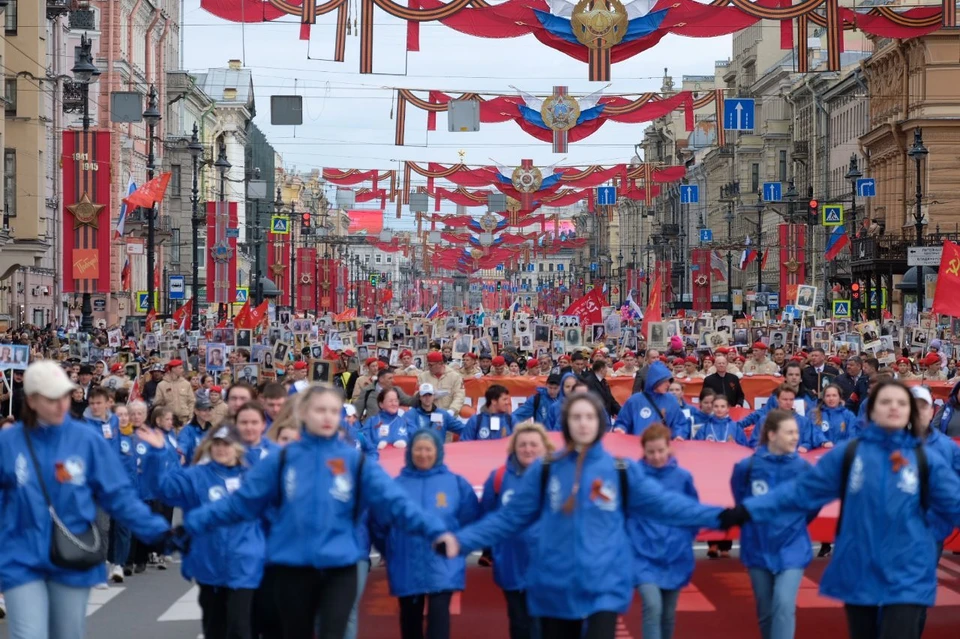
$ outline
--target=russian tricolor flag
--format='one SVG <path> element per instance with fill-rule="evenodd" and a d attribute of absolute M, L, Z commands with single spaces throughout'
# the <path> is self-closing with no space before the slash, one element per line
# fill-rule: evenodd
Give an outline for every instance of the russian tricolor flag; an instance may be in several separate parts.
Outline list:
<path fill-rule="evenodd" d="M 850 245 L 850 238 L 846 235 L 844 226 L 836 226 L 827 241 L 825 257 L 827 261 L 831 261 L 837 257 L 846 246 Z"/>
<path fill-rule="evenodd" d="M 438 303 L 434 303 L 434 304 L 429 310 L 426 315 L 426 319 L 432 319 L 436 318 L 439 312 L 439 307 Z"/>

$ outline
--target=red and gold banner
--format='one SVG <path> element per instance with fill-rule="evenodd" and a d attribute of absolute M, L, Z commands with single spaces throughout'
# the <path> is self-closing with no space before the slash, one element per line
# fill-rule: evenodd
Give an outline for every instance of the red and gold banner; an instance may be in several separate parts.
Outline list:
<path fill-rule="evenodd" d="M 282 293 L 277 300 L 277 304 L 281 306 L 290 306 L 290 279 L 291 275 L 290 270 L 290 234 L 275 234 L 271 232 L 268 236 L 267 257 L 267 268 L 268 276 Z"/>
<path fill-rule="evenodd" d="M 780 224 L 779 229 L 780 251 L 780 279 L 781 305 L 793 304 L 797 297 L 797 289 L 800 284 L 806 283 L 805 247 L 806 239 L 806 226 L 799 224 Z"/>
<path fill-rule="evenodd" d="M 238 229 L 237 202 L 207 202 L 207 235 L 208 241 L 207 252 L 207 299 L 208 303 L 229 304 L 236 301 L 237 274 L 237 237 L 227 237 L 227 229 Z"/>
<path fill-rule="evenodd" d="M 298 312 L 312 311 L 316 310 L 317 280 L 317 270 L 318 262 L 315 248 L 296 248 L 296 296 L 295 305 Z"/>
<path fill-rule="evenodd" d="M 660 280 L 662 288 L 662 305 L 668 305 L 672 303 L 672 294 L 673 290 L 672 283 L 672 262 L 668 260 L 657 260 L 655 267 L 656 273 Z"/>
<path fill-rule="evenodd" d="M 336 290 L 339 283 L 339 266 L 336 260 L 328 258 L 323 258 L 318 261 L 318 277 L 320 300 L 320 308 L 321 312 L 326 312 L 330 311 L 337 312 L 337 305 Z"/>
<path fill-rule="evenodd" d="M 709 312 L 711 308 L 711 249 L 693 248 L 691 259 L 693 267 L 691 274 L 693 295 L 692 300 L 692 310 L 696 312 Z"/>
<path fill-rule="evenodd" d="M 109 131 L 91 131 L 63 131 L 63 154 L 61 159 L 63 182 L 63 260 L 65 271 L 63 278 L 63 293 L 107 293 L 111 292 L 110 269 L 110 244 L 112 232 L 111 215 L 110 157 L 111 135 Z"/>

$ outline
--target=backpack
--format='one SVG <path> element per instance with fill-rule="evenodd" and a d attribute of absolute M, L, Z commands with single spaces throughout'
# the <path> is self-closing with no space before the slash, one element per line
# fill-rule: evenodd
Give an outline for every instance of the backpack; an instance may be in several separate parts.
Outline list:
<path fill-rule="evenodd" d="M 840 493 L 840 508 L 836 526 L 835 539 L 840 533 L 844 511 L 847 486 L 850 474 L 860 440 L 855 438 L 851 440 L 844 452 L 842 463 Z M 925 514 L 929 508 L 929 465 L 924 446 L 921 442 L 914 448 L 920 484 L 919 488 L 921 509 Z"/>
<path fill-rule="evenodd" d="M 621 506 L 625 517 L 628 512 L 629 480 L 627 473 L 627 462 L 621 458 L 615 458 L 615 467 L 618 473 L 619 488 L 621 499 Z M 545 460 L 542 465 L 542 470 L 540 478 L 540 510 L 542 511 L 545 500 L 546 491 L 549 481 L 551 470 L 551 461 Z M 507 470 L 506 464 L 498 468 L 494 476 L 494 487 L 495 495 L 499 497 L 503 479 Z"/>
<path fill-rule="evenodd" d="M 365 455 L 361 453 L 359 459 L 355 481 L 355 491 L 352 517 L 355 524 L 359 521 L 361 509 L 360 507 L 362 490 L 362 484 L 361 479 L 363 470 L 365 463 Z M 288 448 L 285 447 L 280 450 L 280 460 L 278 468 L 278 490 L 279 504 L 282 505 L 284 497 L 283 482 L 283 473 L 285 465 Z"/>

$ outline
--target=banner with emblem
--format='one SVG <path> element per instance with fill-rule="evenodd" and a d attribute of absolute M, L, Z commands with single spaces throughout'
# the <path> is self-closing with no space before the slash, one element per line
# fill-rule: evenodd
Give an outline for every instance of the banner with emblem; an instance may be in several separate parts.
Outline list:
<path fill-rule="evenodd" d="M 672 294 L 673 290 L 672 283 L 672 261 L 668 260 L 663 260 L 657 259 L 655 266 L 655 270 L 661 282 L 662 287 L 661 292 L 663 305 L 670 305 L 672 302 Z"/>
<path fill-rule="evenodd" d="M 110 131 L 63 131 L 63 154 L 61 158 L 63 182 L 63 261 L 65 270 L 62 287 L 64 293 L 109 293 L 111 289 L 111 271 L 110 266 L 112 226 L 111 221 L 111 196 L 110 169 L 111 135 Z"/>
<path fill-rule="evenodd" d="M 236 301 L 237 273 L 237 237 L 230 237 L 227 229 L 238 229 L 237 202 L 207 202 L 207 302 L 219 304 L 230 304 Z"/>
<path fill-rule="evenodd" d="M 338 289 L 345 288 L 345 280 L 341 280 L 342 270 L 337 260 L 326 258 L 318 260 L 317 274 L 319 297 L 319 307 L 321 312 L 339 312 L 345 306 L 341 301 Z"/>
<path fill-rule="evenodd" d="M 797 289 L 799 285 L 806 283 L 805 249 L 806 237 L 806 226 L 801 224 L 779 224 L 780 253 L 780 282 L 781 300 L 795 300 L 797 296 Z"/>
<path fill-rule="evenodd" d="M 693 250 L 691 258 L 692 266 L 691 275 L 693 296 L 692 301 L 692 310 L 696 312 L 709 312 L 711 308 L 711 249 L 698 248 Z"/>
<path fill-rule="evenodd" d="M 296 259 L 296 310 L 300 312 L 316 310 L 317 300 L 317 270 L 318 266 L 316 248 L 297 248 Z"/>
<path fill-rule="evenodd" d="M 290 270 L 291 242 L 291 235 L 277 234 L 272 232 L 268 234 L 267 259 L 267 275 L 275 284 L 281 293 L 277 300 L 277 304 L 281 306 L 290 306 L 290 280 L 291 274 Z"/>

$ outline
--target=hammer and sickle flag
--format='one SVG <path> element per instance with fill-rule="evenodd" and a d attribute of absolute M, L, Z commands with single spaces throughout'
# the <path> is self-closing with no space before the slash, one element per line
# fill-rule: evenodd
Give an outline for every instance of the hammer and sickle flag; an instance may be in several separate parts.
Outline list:
<path fill-rule="evenodd" d="M 945 239 L 944 242 L 932 308 L 933 313 L 954 317 L 960 317 L 960 296 L 956 295 L 960 287 L 960 245 Z"/>

